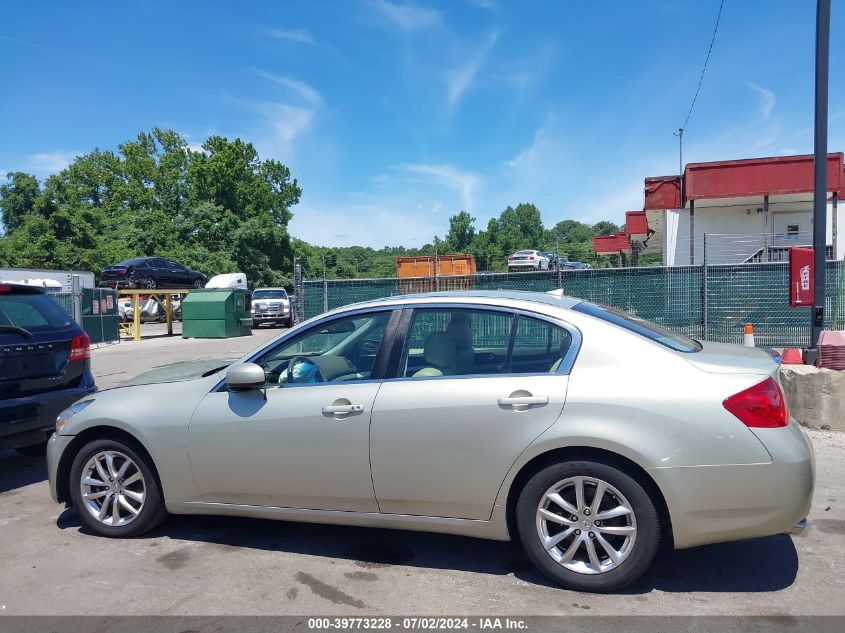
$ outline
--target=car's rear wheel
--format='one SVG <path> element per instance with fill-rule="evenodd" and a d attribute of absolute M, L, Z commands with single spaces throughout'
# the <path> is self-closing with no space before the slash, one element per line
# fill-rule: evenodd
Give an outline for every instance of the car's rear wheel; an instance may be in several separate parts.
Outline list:
<path fill-rule="evenodd" d="M 520 494 L 516 510 L 517 528 L 526 553 L 544 575 L 565 587 L 581 591 L 606 592 L 624 587 L 639 578 L 651 564 L 658 550 L 661 537 L 659 516 L 654 502 L 637 479 L 620 469 L 605 463 L 593 461 L 573 461 L 552 465 L 536 473 L 526 484 Z"/>
<path fill-rule="evenodd" d="M 69 487 L 73 503 L 82 522 L 92 530 L 102 535 L 112 537 L 130 537 L 139 535 L 155 527 L 167 516 L 159 486 L 148 459 L 139 448 L 132 443 L 109 439 L 100 439 L 88 443 L 77 454 L 71 467 Z"/>

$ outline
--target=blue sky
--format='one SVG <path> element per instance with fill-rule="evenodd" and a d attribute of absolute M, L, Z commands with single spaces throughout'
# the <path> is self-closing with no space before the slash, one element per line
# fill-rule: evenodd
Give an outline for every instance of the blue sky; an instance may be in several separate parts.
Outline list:
<path fill-rule="evenodd" d="M 286 162 L 304 190 L 290 227 L 293 235 L 321 245 L 421 245 L 447 230 L 448 217 L 462 208 L 474 214 L 479 228 L 508 205 L 534 201 L 548 226 L 564 219 L 624 221 L 624 211 L 641 208 L 643 177 L 677 172 L 677 140 L 672 134 L 683 121 L 696 86 L 718 8 L 718 0 L 612 2 L 469 0 L 434 2 L 395 0 L 286 1 L 250 2 L 8 3 L 0 27 L 0 69 L 4 87 L 0 105 L 0 171 L 23 170 L 44 177 L 93 147 L 109 148 L 151 126 L 174 128 L 197 146 L 211 133 L 252 140 L 262 155 Z M 685 162 L 812 152 L 815 1 L 726 0 L 718 37 L 685 140 Z M 831 45 L 830 150 L 845 151 L 845 45 L 845 7 L 834 1 Z"/>

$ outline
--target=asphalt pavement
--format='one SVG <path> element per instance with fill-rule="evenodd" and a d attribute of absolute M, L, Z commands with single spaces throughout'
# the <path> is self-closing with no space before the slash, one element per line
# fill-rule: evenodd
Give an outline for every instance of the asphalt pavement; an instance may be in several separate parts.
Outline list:
<path fill-rule="evenodd" d="M 14 451 L 0 451 L 0 614 L 79 614 L 102 615 L 151 614 L 208 615 L 314 614 L 615 615 L 762 615 L 845 614 L 845 433 L 812 431 L 817 460 L 817 485 L 808 528 L 801 536 L 780 535 L 749 541 L 707 546 L 668 554 L 634 585 L 616 595 L 579 594 L 552 586 L 533 568 L 517 545 L 454 536 L 221 517 L 171 517 L 153 532 L 136 539 L 118 540 L 99 537 L 84 529 L 74 511 L 53 503 L 49 497 L 44 459 L 20 457 Z M 189 340 L 167 336 L 100 347 L 93 352 L 92 363 L 100 388 L 107 388 L 154 367 L 191 358 L 236 357 L 281 332 L 270 328 L 241 339 Z"/>

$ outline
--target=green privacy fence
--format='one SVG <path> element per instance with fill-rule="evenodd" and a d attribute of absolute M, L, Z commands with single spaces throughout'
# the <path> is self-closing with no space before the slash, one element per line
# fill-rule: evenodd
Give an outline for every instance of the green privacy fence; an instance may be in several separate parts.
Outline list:
<path fill-rule="evenodd" d="M 754 323 L 757 345 L 778 347 L 806 347 L 809 343 L 810 308 L 790 308 L 788 304 L 788 265 L 784 263 L 751 263 L 726 265 L 572 270 L 526 273 L 481 274 L 469 277 L 444 277 L 413 280 L 401 279 L 369 279 L 304 281 L 297 294 L 302 298 L 306 318 L 322 313 L 325 305 L 330 309 L 354 303 L 400 294 L 409 288 L 435 288 L 441 290 L 519 290 L 544 292 L 562 287 L 567 295 L 614 307 L 665 326 L 675 331 L 695 338 L 721 342 L 742 343 L 745 322 Z M 828 261 L 827 266 L 826 311 L 826 328 L 838 317 L 839 324 L 845 322 L 845 301 L 835 300 L 843 263 Z"/>

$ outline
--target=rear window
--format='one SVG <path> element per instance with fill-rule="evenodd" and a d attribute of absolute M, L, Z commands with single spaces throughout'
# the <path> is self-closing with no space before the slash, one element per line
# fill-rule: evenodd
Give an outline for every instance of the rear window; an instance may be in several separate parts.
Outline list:
<path fill-rule="evenodd" d="M 130 259 L 119 262 L 114 266 L 137 266 L 145 264 L 148 261 L 147 258 L 133 258 L 135 259 Z"/>
<path fill-rule="evenodd" d="M 0 325 L 16 326 L 34 332 L 67 327 L 72 322 L 66 311 L 52 298 L 44 294 L 5 294 L 0 296 Z"/>
<path fill-rule="evenodd" d="M 582 302 L 571 308 L 575 311 L 587 314 L 613 324 L 657 342 L 676 351 L 687 353 L 697 352 L 702 349 L 701 344 L 693 339 L 680 335 L 652 322 L 638 318 L 617 309 L 586 302 Z"/>
<path fill-rule="evenodd" d="M 533 255 L 537 252 L 536 251 L 526 250 L 522 250 L 524 251 L 519 251 L 515 254 L 518 255 Z"/>

